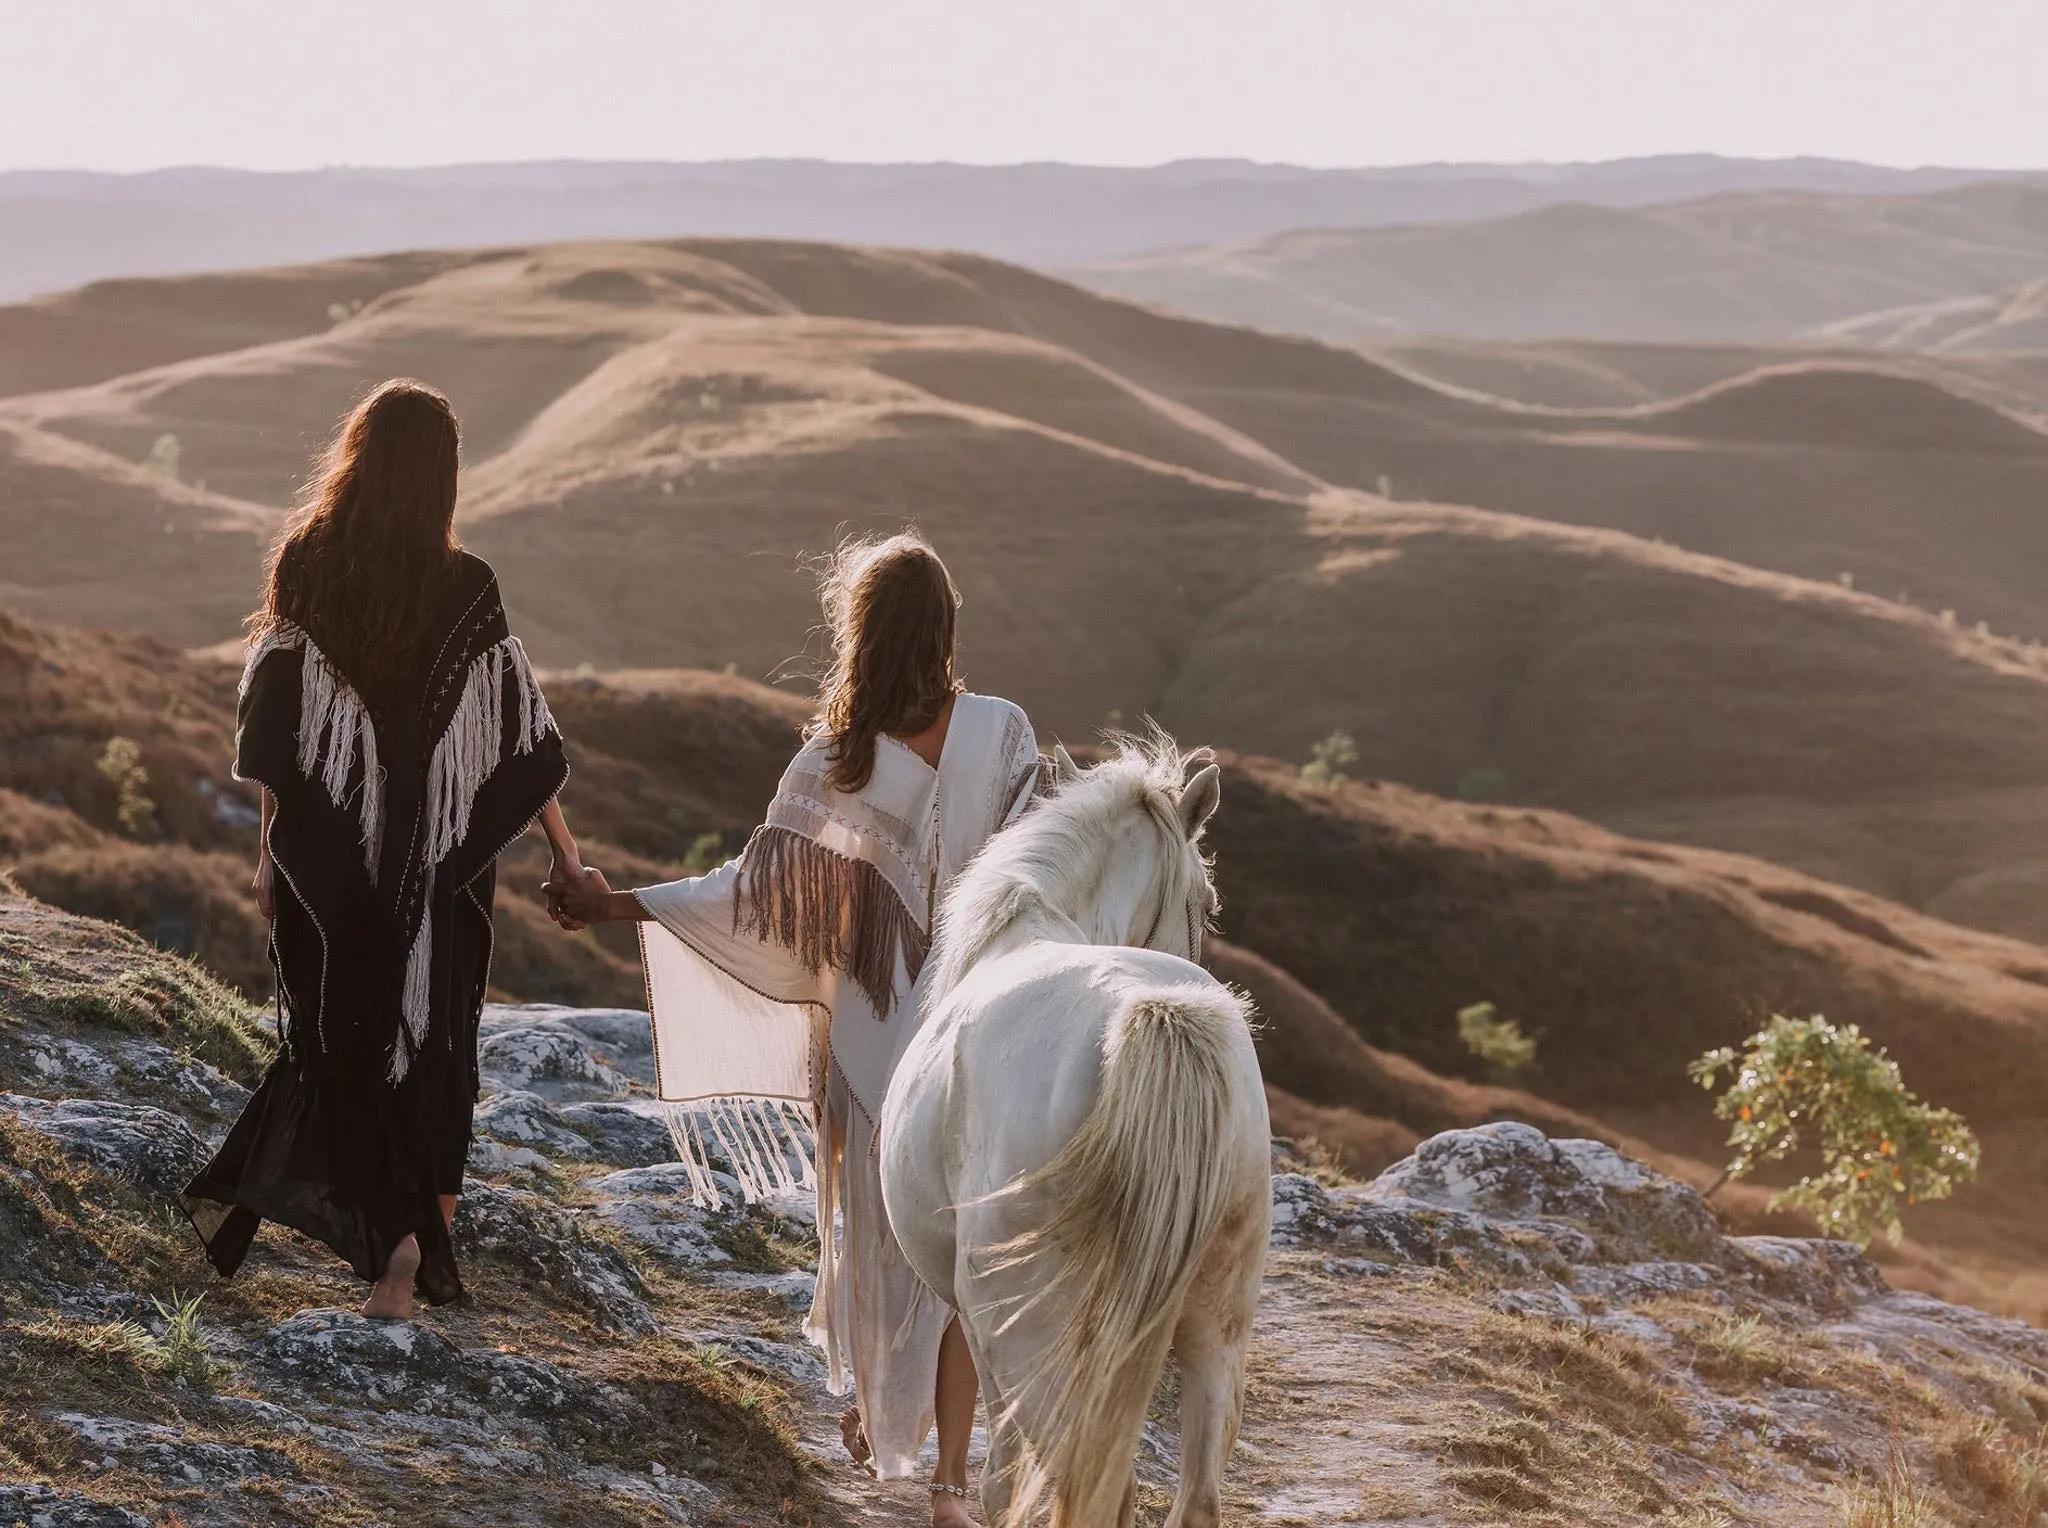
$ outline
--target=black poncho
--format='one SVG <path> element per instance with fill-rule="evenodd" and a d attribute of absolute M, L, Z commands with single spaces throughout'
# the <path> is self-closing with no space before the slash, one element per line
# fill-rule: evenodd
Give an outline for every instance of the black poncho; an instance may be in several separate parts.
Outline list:
<path fill-rule="evenodd" d="M 214 1159 L 186 1188 L 185 1204 L 218 1271 L 233 1274 L 264 1218 L 293 1227 L 333 1247 L 362 1278 L 375 1280 L 403 1237 L 416 1233 L 423 1253 L 416 1289 L 433 1304 L 460 1297 L 461 1284 L 437 1198 L 460 1191 L 477 1086 L 476 1040 L 491 958 L 495 858 L 535 820 L 568 776 L 562 745 L 523 650 L 511 633 L 489 565 L 465 555 L 422 652 L 415 689 L 373 713 L 306 633 L 290 626 L 269 634 L 251 651 L 239 701 L 236 776 L 265 785 L 276 800 L 269 836 L 275 910 L 270 933 L 284 1048 Z"/>

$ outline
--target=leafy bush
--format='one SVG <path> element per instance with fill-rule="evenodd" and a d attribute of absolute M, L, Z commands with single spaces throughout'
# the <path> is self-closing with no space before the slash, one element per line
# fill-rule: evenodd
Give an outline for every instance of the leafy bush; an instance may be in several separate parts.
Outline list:
<path fill-rule="evenodd" d="M 1357 762 L 1359 755 L 1354 740 L 1346 732 L 1334 731 L 1312 747 L 1310 761 L 1301 767 L 1299 774 L 1303 783 L 1317 789 L 1333 789 L 1347 783 L 1349 776 L 1343 772 L 1344 768 Z"/>
<path fill-rule="evenodd" d="M 143 470 L 154 475 L 173 481 L 179 480 L 181 463 L 181 444 L 177 434 L 166 432 L 154 441 L 142 464 Z"/>
<path fill-rule="evenodd" d="M 1729 1087 L 1715 1102 L 1716 1115 L 1732 1124 L 1727 1142 L 1737 1153 L 1720 1181 L 1747 1176 L 1763 1163 L 1781 1160 L 1804 1145 L 1820 1151 L 1822 1168 L 1774 1197 L 1771 1208 L 1790 1207 L 1813 1213 L 1823 1232 L 1867 1244 L 1880 1229 L 1896 1243 L 1902 1235 L 1900 1207 L 1949 1196 L 1957 1182 L 1975 1179 L 1981 1154 L 1977 1140 L 1957 1113 L 1925 1104 L 1906 1088 L 1896 1064 L 1853 1025 L 1835 1026 L 1819 1015 L 1800 1020 L 1774 1015 L 1768 1024 L 1737 1048 L 1711 1050 L 1690 1065 L 1690 1075 L 1710 1092 L 1725 1071 L 1733 1075 Z"/>
<path fill-rule="evenodd" d="M 96 766 L 99 774 L 113 784 L 117 793 L 117 817 L 123 829 L 132 836 L 140 837 L 151 831 L 155 824 L 156 803 L 145 793 L 149 782 L 147 771 L 141 762 L 140 747 L 130 738 L 118 735 L 110 737 Z"/>
<path fill-rule="evenodd" d="M 1459 1037 L 1468 1052 L 1487 1066 L 1490 1079 L 1498 1084 L 1509 1084 L 1528 1071 L 1536 1059 L 1536 1039 L 1523 1033 L 1517 1020 L 1500 1018 L 1492 1002 L 1479 1002 L 1461 1009 L 1457 1015 Z"/>
<path fill-rule="evenodd" d="M 698 834 L 692 841 L 682 862 L 685 873 L 700 875 L 723 866 L 728 857 L 724 847 L 724 834 L 714 831 Z"/>

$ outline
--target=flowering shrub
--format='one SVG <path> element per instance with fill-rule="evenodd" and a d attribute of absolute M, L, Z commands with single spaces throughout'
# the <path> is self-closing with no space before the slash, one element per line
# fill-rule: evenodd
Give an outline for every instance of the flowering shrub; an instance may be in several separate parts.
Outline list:
<path fill-rule="evenodd" d="M 1803 1019 L 1775 1016 L 1740 1047 L 1711 1050 L 1689 1066 L 1690 1075 L 1710 1092 L 1725 1071 L 1733 1076 L 1728 1088 L 1714 1101 L 1717 1116 L 1732 1123 L 1728 1143 L 1736 1153 L 1715 1188 L 1806 1146 L 1819 1150 L 1821 1168 L 1775 1196 L 1770 1206 L 1803 1209 L 1814 1216 L 1824 1233 L 1867 1244 L 1880 1229 L 1896 1243 L 1901 1236 L 1900 1206 L 1948 1197 L 1957 1182 L 1976 1178 L 1980 1145 L 1959 1114 L 1923 1103 L 1905 1087 L 1897 1065 L 1853 1024 L 1836 1026 L 1819 1016 Z"/>

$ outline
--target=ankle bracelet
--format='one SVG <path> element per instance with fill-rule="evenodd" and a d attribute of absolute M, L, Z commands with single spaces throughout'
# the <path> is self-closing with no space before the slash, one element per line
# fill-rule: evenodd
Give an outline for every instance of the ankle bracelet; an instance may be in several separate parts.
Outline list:
<path fill-rule="evenodd" d="M 949 1495 L 964 1500 L 971 1499 L 972 1494 L 968 1487 L 951 1485 L 934 1480 L 931 1484 L 931 1492 Z"/>

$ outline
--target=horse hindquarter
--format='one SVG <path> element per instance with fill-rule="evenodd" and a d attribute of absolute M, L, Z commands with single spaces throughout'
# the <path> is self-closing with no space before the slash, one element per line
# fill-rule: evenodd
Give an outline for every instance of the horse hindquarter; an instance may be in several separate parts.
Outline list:
<path fill-rule="evenodd" d="M 1095 948 L 1079 958 L 1094 969 L 1069 989 L 1070 1002 L 1098 1009 L 1089 1022 L 1071 1010 L 1059 1026 L 1041 1016 L 1040 1044 L 1059 1033 L 1081 1039 L 1095 1082 L 1093 1102 L 1077 1120 L 1069 1109 L 1058 1151 L 992 1202 L 1007 1233 L 979 1283 L 993 1299 L 969 1317 L 1031 1464 L 1018 1509 L 1049 1493 L 1062 1528 L 1096 1528 L 1120 1520 L 1144 1414 L 1192 1289 L 1201 1284 L 1200 1318 L 1185 1336 L 1225 1356 L 1221 1387 L 1233 1416 L 1257 1273 L 1263 1263 L 1267 1148 L 1264 1100 L 1242 1004 L 1229 990 L 1186 962 L 1146 952 Z M 983 1230 L 963 1218 L 962 1238 L 987 1248 Z M 1212 1490 L 1220 1458 L 1193 1473 Z"/>

